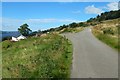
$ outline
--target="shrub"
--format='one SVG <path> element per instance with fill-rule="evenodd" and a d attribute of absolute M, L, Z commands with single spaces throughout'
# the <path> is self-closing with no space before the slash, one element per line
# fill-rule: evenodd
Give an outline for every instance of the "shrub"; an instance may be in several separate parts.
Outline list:
<path fill-rule="evenodd" d="M 120 25 L 119 25 L 115 27 L 118 27 L 118 33 L 120 36 Z"/>
<path fill-rule="evenodd" d="M 13 44 L 9 41 L 5 41 L 4 44 L 2 44 L 3 49 L 6 49 L 11 47 L 12 45 Z"/>
<path fill-rule="evenodd" d="M 109 34 L 114 35 L 114 31 L 110 28 L 105 28 L 107 29 L 103 29 L 103 33 L 105 34 Z"/>

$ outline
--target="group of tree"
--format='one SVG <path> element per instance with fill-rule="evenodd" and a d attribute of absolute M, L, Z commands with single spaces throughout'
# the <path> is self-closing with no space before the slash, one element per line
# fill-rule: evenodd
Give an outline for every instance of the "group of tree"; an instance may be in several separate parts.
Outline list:
<path fill-rule="evenodd" d="M 86 21 L 88 22 L 92 22 L 99 21 L 97 22 L 101 21 L 114 19 L 119 18 L 120 18 L 120 10 L 115 10 L 117 11 L 111 11 L 102 13 L 95 18 L 91 18 L 88 20 Z"/>
<path fill-rule="evenodd" d="M 65 25 L 65 24 L 55 28 L 51 28 L 43 31 L 41 32 L 44 33 L 51 32 L 58 31 L 62 30 L 66 28 L 73 28 L 80 27 L 84 27 L 89 26 L 84 22 L 77 23 L 73 22 L 74 23 L 71 23 L 67 25 Z"/>

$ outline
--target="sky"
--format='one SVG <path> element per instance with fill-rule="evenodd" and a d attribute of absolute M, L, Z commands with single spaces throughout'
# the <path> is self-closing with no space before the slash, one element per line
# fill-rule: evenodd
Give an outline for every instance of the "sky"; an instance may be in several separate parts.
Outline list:
<path fill-rule="evenodd" d="M 118 2 L 120 0 L 0 0 L 3 2 Z"/>
<path fill-rule="evenodd" d="M 1 20 L 0 21 L 1 22 L 2 22 L 2 28 L 3 31 L 17 31 L 17 30 L 22 24 L 26 23 L 30 26 L 28 27 L 33 30 L 33 31 L 49 29 L 50 28 L 59 27 L 60 25 L 67 24 L 74 22 L 82 22 L 87 20 L 92 17 L 95 17 L 100 14 L 104 12 L 113 10 L 118 10 L 118 3 L 116 2 L 2 2 L 2 16 L 0 16 L 0 19 L 1 19 L 2 17 L 2 21 Z"/>

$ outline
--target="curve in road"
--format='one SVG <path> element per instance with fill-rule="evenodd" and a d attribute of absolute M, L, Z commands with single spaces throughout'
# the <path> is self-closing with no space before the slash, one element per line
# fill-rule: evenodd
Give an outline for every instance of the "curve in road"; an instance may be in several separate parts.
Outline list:
<path fill-rule="evenodd" d="M 71 74 L 71 78 L 118 78 L 118 52 L 111 48 L 94 37 L 95 36 L 91 33 L 91 29 L 89 28 L 87 28 L 81 32 L 77 33 L 72 33 L 62 34 L 64 35 L 70 40 L 72 41 L 73 47 L 73 58 Z"/>

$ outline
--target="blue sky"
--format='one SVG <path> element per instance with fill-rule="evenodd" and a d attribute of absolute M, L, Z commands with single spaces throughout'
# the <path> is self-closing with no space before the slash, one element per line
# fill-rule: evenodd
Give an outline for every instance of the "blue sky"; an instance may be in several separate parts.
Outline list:
<path fill-rule="evenodd" d="M 85 21 L 92 17 L 94 17 L 103 12 L 113 10 L 117 10 L 117 2 L 2 2 L 2 30 L 7 31 L 16 31 L 19 26 L 25 23 L 27 23 L 29 26 L 33 31 L 41 29 L 42 30 L 48 29 L 54 27 L 59 27 L 60 25 L 67 24 L 74 22 L 78 22 Z"/>
<path fill-rule="evenodd" d="M 120 0 L 0 0 L 3 2 L 118 2 Z"/>

